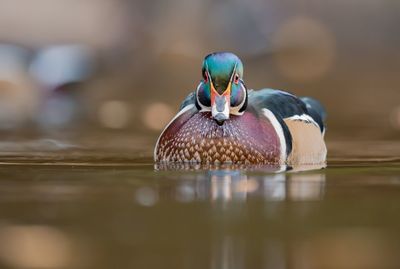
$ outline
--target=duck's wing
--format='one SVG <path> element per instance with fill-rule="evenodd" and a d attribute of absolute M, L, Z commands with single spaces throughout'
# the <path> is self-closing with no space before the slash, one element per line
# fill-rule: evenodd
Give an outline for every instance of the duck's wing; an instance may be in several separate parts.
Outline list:
<path fill-rule="evenodd" d="M 309 115 L 317 122 L 320 127 L 322 133 L 324 132 L 326 128 L 325 124 L 327 115 L 327 113 L 325 109 L 321 103 L 315 99 L 310 97 L 300 97 L 301 101 L 305 104 Z"/>
<path fill-rule="evenodd" d="M 252 91 L 249 92 L 249 103 L 258 114 L 262 114 L 272 122 L 277 121 L 275 129 L 283 135 L 285 141 L 288 163 L 317 163 L 324 162 L 326 158 L 326 147 L 323 139 L 325 127 L 324 128 L 323 118 L 326 115 L 322 106 L 318 101 L 310 98 L 300 98 L 290 93 L 281 90 L 263 89 L 264 90 Z"/>
<path fill-rule="evenodd" d="M 324 122 L 326 117 L 326 112 L 322 105 L 315 99 L 308 97 L 302 97 L 300 98 L 288 92 L 271 89 L 261 89 L 263 90 L 251 91 L 249 93 L 249 103 L 253 105 L 257 111 L 261 111 L 263 108 L 267 108 L 276 116 L 285 120 L 290 119 L 314 123 L 319 127 L 322 133 L 324 132 L 325 126 Z"/>
<path fill-rule="evenodd" d="M 189 105 L 193 105 L 197 108 L 196 96 L 195 92 L 191 92 L 184 100 L 181 104 L 179 110 L 181 110 L 187 106 Z"/>

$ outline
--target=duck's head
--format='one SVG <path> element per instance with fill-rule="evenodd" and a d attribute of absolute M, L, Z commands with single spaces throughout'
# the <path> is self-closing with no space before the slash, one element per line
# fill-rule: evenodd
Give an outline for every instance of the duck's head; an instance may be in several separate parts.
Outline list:
<path fill-rule="evenodd" d="M 240 59 L 232 53 L 226 52 L 220 52 L 207 55 L 203 61 L 202 70 L 202 79 L 196 90 L 196 104 L 200 111 L 211 111 L 212 116 L 219 125 L 223 125 L 224 121 L 229 119 L 230 115 L 242 115 L 247 107 L 247 90 L 243 81 L 243 65 Z"/>

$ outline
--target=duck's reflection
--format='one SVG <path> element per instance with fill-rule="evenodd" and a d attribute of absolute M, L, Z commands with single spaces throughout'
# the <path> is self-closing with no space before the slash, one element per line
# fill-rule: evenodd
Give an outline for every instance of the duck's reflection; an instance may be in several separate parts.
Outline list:
<path fill-rule="evenodd" d="M 243 241 L 239 238 L 234 237 L 230 236 L 224 236 L 221 238 L 219 238 L 213 242 L 212 250 L 211 263 L 211 269 L 238 269 L 245 268 L 245 259 L 244 255 L 245 245 Z"/>
<path fill-rule="evenodd" d="M 260 197 L 270 201 L 284 201 L 289 200 L 294 201 L 319 200 L 323 198 L 325 181 L 325 174 L 323 170 L 319 170 L 307 171 L 310 169 L 323 168 L 322 164 L 321 166 L 303 167 L 296 167 L 286 172 L 281 172 L 287 170 L 287 166 L 260 167 L 251 170 L 247 169 L 240 169 L 236 166 L 232 167 L 227 166 L 223 167 L 208 167 L 208 170 L 198 170 L 193 174 L 188 175 L 187 173 L 177 174 L 178 182 L 175 192 L 176 200 L 183 202 L 189 202 L 195 200 L 208 200 L 225 203 L 230 201 L 239 202 L 243 202 L 252 197 Z M 181 165 L 189 169 L 197 169 L 188 165 Z M 159 171 L 166 168 L 158 166 Z M 173 169 L 178 169 L 176 165 Z"/>

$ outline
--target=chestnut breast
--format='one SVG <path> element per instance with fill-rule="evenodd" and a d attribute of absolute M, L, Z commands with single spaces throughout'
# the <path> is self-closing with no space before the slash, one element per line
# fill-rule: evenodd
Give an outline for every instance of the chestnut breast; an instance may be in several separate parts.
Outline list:
<path fill-rule="evenodd" d="M 222 163 L 265 164 L 276 164 L 280 163 L 280 151 L 281 147 L 279 138 L 271 122 L 265 117 L 258 117 L 252 113 L 246 111 L 242 116 L 235 116 L 231 115 L 229 120 L 226 120 L 223 125 L 219 126 L 212 118 L 210 112 L 185 113 L 176 118 L 164 131 L 159 139 L 155 154 L 156 162 L 175 162 Z"/>

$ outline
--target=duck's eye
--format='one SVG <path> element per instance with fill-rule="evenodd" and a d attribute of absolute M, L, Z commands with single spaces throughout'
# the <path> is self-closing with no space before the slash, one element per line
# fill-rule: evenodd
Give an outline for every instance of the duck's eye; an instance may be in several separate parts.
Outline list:
<path fill-rule="evenodd" d="M 208 73 L 206 72 L 204 72 L 204 82 L 207 83 L 209 78 L 208 77 Z"/>
<path fill-rule="evenodd" d="M 233 81 L 236 85 L 237 84 L 239 83 L 239 79 L 240 79 L 238 74 L 235 74 L 234 77 Z"/>

